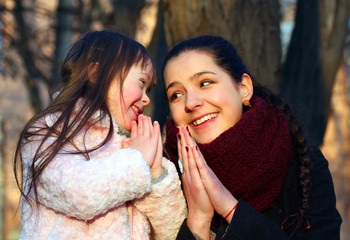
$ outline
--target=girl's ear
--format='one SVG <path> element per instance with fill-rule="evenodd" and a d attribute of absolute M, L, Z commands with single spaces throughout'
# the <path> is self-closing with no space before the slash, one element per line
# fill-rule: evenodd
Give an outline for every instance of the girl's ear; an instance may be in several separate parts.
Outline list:
<path fill-rule="evenodd" d="M 98 70 L 99 64 L 96 62 L 91 63 L 88 67 L 88 77 L 90 82 L 94 84 L 96 83 L 98 74 Z"/>
<path fill-rule="evenodd" d="M 247 74 L 245 72 L 242 76 L 241 82 L 240 84 L 241 88 L 241 92 L 242 102 L 246 100 L 249 101 L 253 95 L 253 85 L 251 77 Z"/>

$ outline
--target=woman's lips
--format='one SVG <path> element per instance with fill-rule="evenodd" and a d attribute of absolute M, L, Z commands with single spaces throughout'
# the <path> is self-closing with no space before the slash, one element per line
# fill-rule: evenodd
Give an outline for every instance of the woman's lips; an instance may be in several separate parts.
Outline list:
<path fill-rule="evenodd" d="M 194 126 L 198 126 L 210 120 L 215 118 L 216 116 L 217 118 L 218 113 L 211 113 L 209 114 L 208 114 L 192 122 L 192 123 Z"/>

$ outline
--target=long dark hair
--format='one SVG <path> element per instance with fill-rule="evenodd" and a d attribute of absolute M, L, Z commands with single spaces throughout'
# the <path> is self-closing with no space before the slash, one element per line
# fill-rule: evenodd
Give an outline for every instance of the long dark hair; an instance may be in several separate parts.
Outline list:
<path fill-rule="evenodd" d="M 210 55 L 216 64 L 229 74 L 233 78 L 235 82 L 239 83 L 244 73 L 250 74 L 246 66 L 237 51 L 231 43 L 221 37 L 215 36 L 200 36 L 195 38 L 183 41 L 172 48 L 164 60 L 163 71 L 168 61 L 184 52 L 193 50 L 205 53 Z M 298 160 L 299 166 L 299 180 L 301 187 L 302 196 L 301 197 L 300 211 L 302 215 L 308 207 L 310 183 L 310 169 L 309 167 L 310 159 L 308 155 L 308 146 L 301 127 L 292 111 L 290 106 L 280 97 L 267 88 L 260 85 L 252 76 L 254 94 L 264 99 L 270 107 L 274 107 L 284 113 L 288 119 L 290 131 L 293 141 L 295 155 Z"/>
<path fill-rule="evenodd" d="M 15 154 L 14 163 L 14 172 L 17 184 L 23 197 L 30 202 L 34 201 L 38 204 L 37 186 L 38 180 L 43 171 L 65 144 L 72 143 L 75 136 L 82 130 L 87 123 L 91 126 L 105 117 L 109 116 L 109 130 L 104 140 L 99 144 L 91 149 L 78 149 L 72 154 L 84 154 L 87 160 L 89 159 L 88 153 L 101 147 L 109 141 L 114 131 L 110 112 L 106 103 L 106 97 L 111 83 L 115 78 L 119 83 L 121 97 L 123 83 L 129 71 L 134 64 L 139 64 L 143 69 L 149 64 L 151 57 L 143 45 L 127 37 L 115 32 L 105 31 L 91 31 L 84 34 L 73 44 L 66 57 L 63 63 L 61 71 L 61 78 L 63 83 L 63 87 L 51 104 L 43 111 L 35 116 L 26 124 L 19 137 Z M 30 162 L 30 166 L 25 166 L 21 155 L 24 145 L 35 138 L 39 138 L 41 142 L 33 158 Z M 58 114 L 58 117 L 52 126 L 37 124 L 39 120 L 50 114 Z M 97 64 L 98 68 L 93 80 L 89 79 L 88 69 L 91 64 Z M 55 141 L 47 147 L 43 147 L 49 137 L 56 137 Z M 77 112 L 75 107 L 79 99 L 83 99 L 83 103 L 81 107 Z M 23 179 L 23 168 L 29 171 L 28 179 Z M 100 117 L 92 119 L 92 115 L 97 111 L 101 111 Z M 35 198 L 29 194 L 33 189 Z M 155 76 L 152 81 L 155 85 Z M 29 187 L 24 188 L 24 184 Z"/>

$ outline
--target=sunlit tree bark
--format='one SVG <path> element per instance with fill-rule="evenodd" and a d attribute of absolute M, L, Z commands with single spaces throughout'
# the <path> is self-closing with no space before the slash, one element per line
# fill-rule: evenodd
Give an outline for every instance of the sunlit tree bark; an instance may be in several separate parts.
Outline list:
<path fill-rule="evenodd" d="M 345 39 L 348 32 L 347 28 L 350 11 L 350 1 L 346 0 L 320 0 L 321 14 L 321 60 L 322 72 L 324 76 L 325 100 L 325 105 L 326 117 L 328 118 L 329 114 L 332 91 L 336 78 L 337 71 L 338 71 L 344 56 Z"/>
<path fill-rule="evenodd" d="M 249 67 L 251 72 L 262 82 L 276 88 L 279 75 L 281 52 L 281 46 L 279 25 L 280 19 L 278 0 L 265 0 L 261 1 L 245 0 L 224 0 L 220 1 L 212 0 L 180 0 L 176 1 L 168 0 L 164 0 L 165 31 L 168 45 L 171 46 L 181 40 L 205 34 L 209 34 L 220 35 L 233 43 Z"/>

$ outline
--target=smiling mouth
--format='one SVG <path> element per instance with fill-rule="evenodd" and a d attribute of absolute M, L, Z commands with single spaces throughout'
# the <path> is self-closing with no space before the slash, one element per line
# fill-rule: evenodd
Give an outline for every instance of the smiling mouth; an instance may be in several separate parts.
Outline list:
<path fill-rule="evenodd" d="M 139 114 L 140 113 L 138 108 L 134 106 L 131 107 Z"/>
<path fill-rule="evenodd" d="M 218 114 L 219 113 L 211 113 L 213 114 L 209 114 L 191 123 L 195 126 L 197 126 L 211 119 L 215 118 Z"/>

